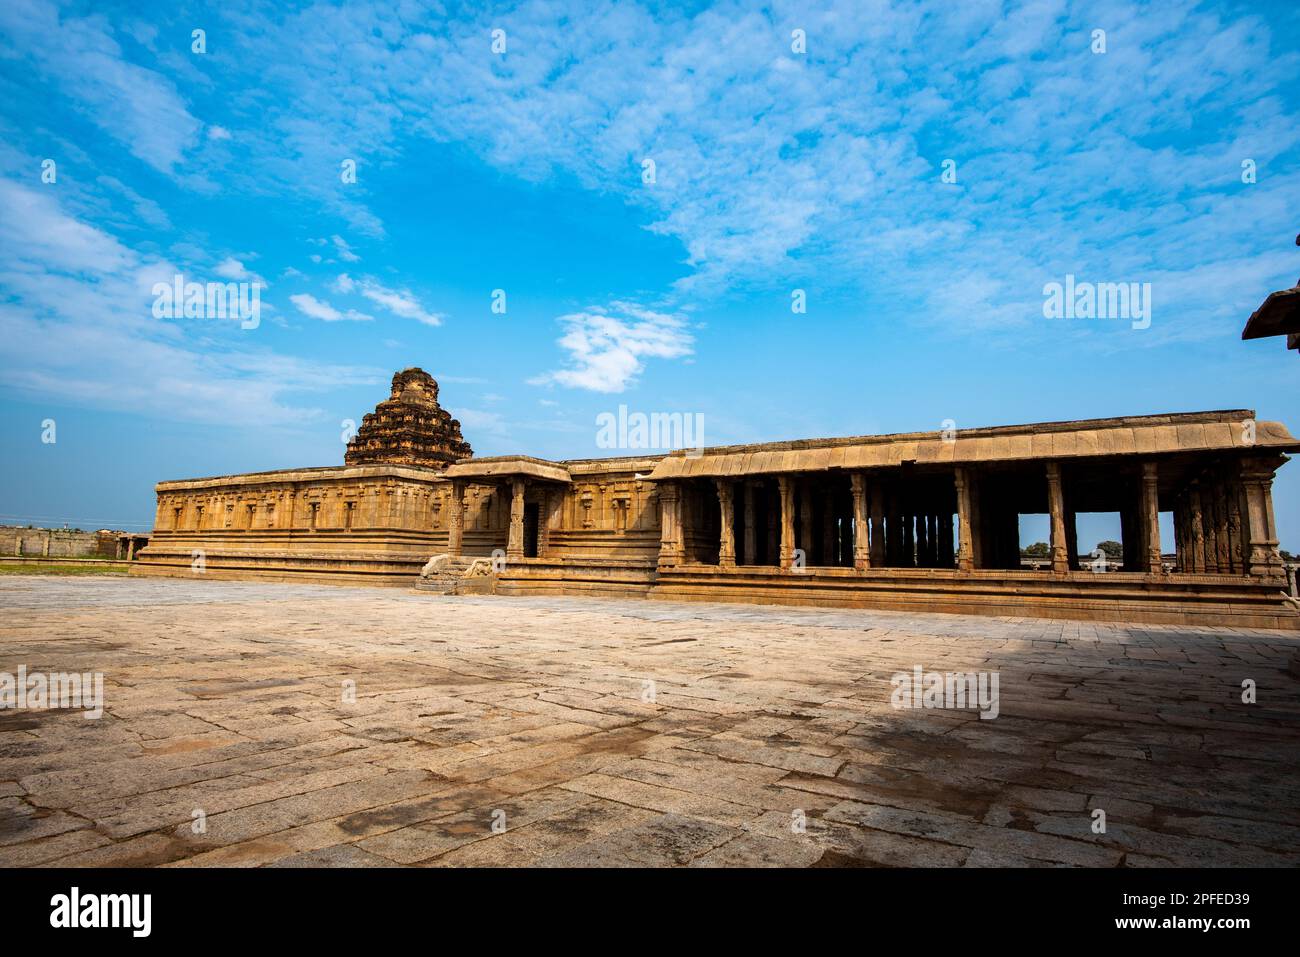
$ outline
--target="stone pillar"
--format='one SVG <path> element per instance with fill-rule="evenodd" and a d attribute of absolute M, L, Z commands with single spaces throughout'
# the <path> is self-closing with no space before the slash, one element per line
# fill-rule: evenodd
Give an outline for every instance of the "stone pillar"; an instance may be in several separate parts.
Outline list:
<path fill-rule="evenodd" d="M 735 567 L 734 517 L 734 487 L 729 479 L 715 479 L 720 507 L 720 526 L 719 567 Z"/>
<path fill-rule="evenodd" d="M 957 467 L 954 474 L 954 482 L 957 504 L 958 541 L 957 546 L 957 571 L 968 572 L 974 569 L 974 546 L 972 534 L 972 497 L 969 476 L 965 468 Z"/>
<path fill-rule="evenodd" d="M 658 564 L 662 567 L 669 567 L 682 563 L 684 556 L 684 545 L 681 524 L 681 490 L 675 482 L 664 482 L 659 485 L 658 495 L 660 507 L 661 545 Z"/>
<path fill-rule="evenodd" d="M 452 480 L 451 493 L 448 505 L 448 554 L 457 557 L 461 555 L 464 523 L 464 506 L 465 486 L 464 482 Z"/>
<path fill-rule="evenodd" d="M 1204 528 L 1204 520 L 1200 489 L 1194 486 L 1189 492 L 1189 501 L 1188 516 L 1191 544 L 1191 570 L 1196 573 L 1206 573 L 1206 546 Z"/>
<path fill-rule="evenodd" d="M 1202 504 L 1204 518 L 1206 525 L 1206 572 L 1220 574 L 1228 572 L 1227 551 L 1226 499 L 1221 497 L 1222 490 L 1219 482 L 1214 475 L 1209 475 L 1203 481 Z"/>
<path fill-rule="evenodd" d="M 1204 532 L 1204 569 L 1206 573 L 1213 574 L 1218 572 L 1217 553 L 1217 531 L 1213 487 L 1212 480 L 1207 477 L 1199 480 L 1201 513 Z"/>
<path fill-rule="evenodd" d="M 512 477 L 511 482 L 511 496 L 506 555 L 507 561 L 515 561 L 524 558 L 524 519 L 525 497 L 525 480 L 521 477 Z"/>
<path fill-rule="evenodd" d="M 126 559 L 129 562 L 134 560 L 136 538 L 132 535 L 128 540 Z"/>
<path fill-rule="evenodd" d="M 1238 574 L 1246 574 L 1248 557 L 1244 548 L 1242 495 L 1240 485 L 1230 480 L 1228 484 L 1227 503 L 1228 534 L 1231 572 Z"/>
<path fill-rule="evenodd" d="M 1241 477 L 1245 492 L 1246 510 L 1244 528 L 1249 546 L 1249 574 L 1260 577 L 1285 579 L 1285 570 L 1281 559 L 1271 494 L 1271 486 L 1275 470 L 1281 460 L 1246 459 L 1242 464 Z"/>
<path fill-rule="evenodd" d="M 871 565 L 871 552 L 868 528 L 869 519 L 868 510 L 868 499 L 864 473 L 856 472 L 850 475 L 853 504 L 853 567 L 860 571 L 869 569 Z"/>
<path fill-rule="evenodd" d="M 1048 462 L 1046 468 L 1048 487 L 1048 499 L 1051 522 L 1050 543 L 1053 573 L 1064 574 L 1069 570 L 1069 561 L 1066 531 L 1066 517 L 1059 462 Z"/>
<path fill-rule="evenodd" d="M 1141 569 L 1151 574 L 1162 574 L 1158 492 L 1158 467 L 1156 461 L 1147 461 L 1142 464 L 1141 489 L 1141 506 L 1139 516 L 1141 540 L 1144 546 L 1145 568 Z"/>
<path fill-rule="evenodd" d="M 743 564 L 747 566 L 754 566 L 756 559 L 755 522 L 754 487 L 752 482 L 746 481 L 743 485 Z"/>
<path fill-rule="evenodd" d="M 786 476 L 778 476 L 778 483 L 780 511 L 779 524 L 780 529 L 779 546 L 779 567 L 786 569 L 793 568 L 795 544 L 794 515 L 794 491 L 793 480 Z"/>

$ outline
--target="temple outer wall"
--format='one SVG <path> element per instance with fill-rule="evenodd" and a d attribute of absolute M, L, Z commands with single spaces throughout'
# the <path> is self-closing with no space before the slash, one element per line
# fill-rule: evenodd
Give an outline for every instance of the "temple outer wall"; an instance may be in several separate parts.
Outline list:
<path fill-rule="evenodd" d="M 704 461 L 671 456 L 553 462 L 513 457 L 465 460 L 446 469 L 392 464 L 282 471 L 160 483 L 153 540 L 138 556 L 131 573 L 412 586 L 430 556 L 501 557 L 491 587 L 501 595 L 555 594 L 794 604 L 1166 624 L 1300 628 L 1300 614 L 1280 597 L 1287 579 L 1280 560 L 1271 495 L 1272 474 L 1299 445 L 1278 425 L 1262 422 L 1259 442 L 1242 446 L 1233 436 L 1245 411 L 1060 424 L 1039 453 L 1044 426 L 1033 426 L 1023 454 L 964 459 L 929 435 L 794 443 L 707 451 Z M 1087 511 L 1118 511 L 1123 529 L 1124 569 L 1097 574 L 1082 567 L 1075 517 Z M 1018 512 L 1051 515 L 1051 563 L 1045 571 L 1022 570 L 1014 520 Z M 1111 453 L 1103 452 L 1106 430 L 1163 429 L 1168 441 Z M 1173 514 L 1174 541 L 1159 541 L 1159 512 Z M 1023 441 L 1009 428 L 984 431 L 1003 444 Z M 950 461 L 925 460 L 926 442 L 949 454 Z M 847 456 L 869 454 L 877 458 L 850 466 Z M 1065 454 L 1073 441 L 1084 454 Z"/>

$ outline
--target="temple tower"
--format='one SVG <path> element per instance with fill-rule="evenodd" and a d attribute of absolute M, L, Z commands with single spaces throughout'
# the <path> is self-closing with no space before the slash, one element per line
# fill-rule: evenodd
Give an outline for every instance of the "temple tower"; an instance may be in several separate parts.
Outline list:
<path fill-rule="evenodd" d="M 439 387 L 433 377 L 420 368 L 408 368 L 393 375 L 390 398 L 376 405 L 374 412 L 366 414 L 359 430 L 349 443 L 345 456 L 345 465 L 397 464 L 441 468 L 474 454 L 462 437 L 460 423 L 438 404 Z"/>

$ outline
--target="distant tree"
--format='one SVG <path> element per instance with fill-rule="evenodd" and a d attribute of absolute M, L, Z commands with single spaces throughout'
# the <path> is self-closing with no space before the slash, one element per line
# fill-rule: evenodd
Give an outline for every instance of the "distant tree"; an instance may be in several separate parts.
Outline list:
<path fill-rule="evenodd" d="M 1283 549 L 1280 549 L 1280 555 L 1283 560 L 1287 562 L 1292 562 L 1296 561 L 1295 556 L 1287 550 Z"/>
<path fill-rule="evenodd" d="M 1047 543 L 1041 542 L 1035 542 L 1021 550 L 1022 557 L 1031 558 L 1045 558 L 1050 557 L 1050 549 Z"/>
<path fill-rule="evenodd" d="M 1119 541 L 1107 540 L 1098 543 L 1096 548 L 1102 551 L 1108 559 L 1117 560 L 1122 560 L 1123 554 L 1123 546 Z"/>

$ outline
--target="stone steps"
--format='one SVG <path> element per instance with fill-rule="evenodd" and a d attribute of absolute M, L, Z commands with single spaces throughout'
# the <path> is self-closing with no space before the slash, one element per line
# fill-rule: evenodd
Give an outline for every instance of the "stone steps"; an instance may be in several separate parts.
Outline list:
<path fill-rule="evenodd" d="M 427 563 L 415 585 L 416 590 L 437 594 L 490 594 L 495 592 L 497 576 L 490 571 L 490 562 L 487 558 L 442 555 L 436 556 Z"/>

